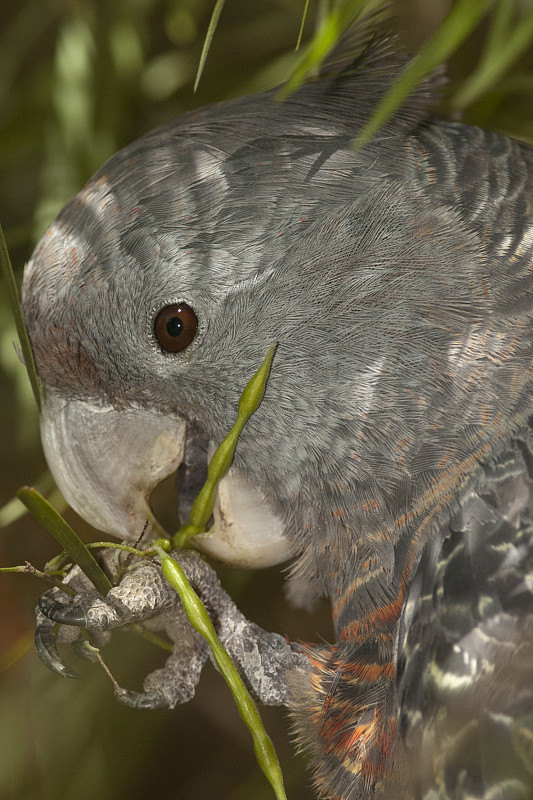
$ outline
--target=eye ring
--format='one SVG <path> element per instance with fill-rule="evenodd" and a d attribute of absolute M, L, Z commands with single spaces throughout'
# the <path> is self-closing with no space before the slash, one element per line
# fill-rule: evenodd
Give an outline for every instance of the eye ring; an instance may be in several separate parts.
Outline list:
<path fill-rule="evenodd" d="M 169 352 L 180 352 L 187 348 L 195 338 L 198 327 L 198 320 L 196 314 L 192 308 L 184 302 L 178 302 L 165 307 L 159 311 L 154 321 L 154 334 L 161 348 Z"/>

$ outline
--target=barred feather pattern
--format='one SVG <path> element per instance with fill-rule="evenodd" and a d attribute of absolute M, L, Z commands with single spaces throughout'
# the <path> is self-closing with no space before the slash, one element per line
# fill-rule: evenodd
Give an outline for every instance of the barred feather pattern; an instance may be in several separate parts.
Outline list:
<path fill-rule="evenodd" d="M 450 522 L 448 533 L 439 552 L 433 541 L 426 547 L 406 603 L 402 623 L 407 632 L 399 661 L 397 683 L 400 725 L 411 764 L 415 797 L 427 800 L 465 798 L 480 800 L 525 800 L 533 795 L 533 685 L 531 679 L 533 664 L 533 543 L 531 459 L 532 438 L 516 441 L 493 468 L 486 470 L 485 478 Z"/>
<path fill-rule="evenodd" d="M 396 606 L 382 607 L 352 623 L 344 640 L 342 630 L 338 644 L 308 653 L 314 669 L 306 706 L 301 705 L 296 712 L 300 732 L 319 754 L 317 788 L 321 797 L 349 800 L 360 798 L 395 798 L 409 800 L 523 800 L 533 797 L 533 498 L 533 435 L 514 441 L 493 466 L 484 470 L 483 478 L 439 534 L 428 541 L 404 597 L 400 591 Z"/>
<path fill-rule="evenodd" d="M 424 490 L 395 519 L 394 571 L 389 575 L 369 548 L 348 581 L 334 558 L 329 589 L 338 636 L 337 644 L 308 651 L 313 671 L 311 691 L 303 692 L 295 714 L 300 740 L 311 744 L 315 759 L 318 795 L 336 800 L 391 798 L 398 800 L 524 800 L 533 796 L 533 616 L 531 448 L 528 420 L 532 410 L 533 214 L 533 155 L 529 149 L 498 135 L 452 123 L 426 124 L 409 142 L 413 167 L 411 191 L 432 196 L 433 205 L 453 210 L 476 243 L 488 270 L 474 289 L 492 309 L 480 315 L 479 336 L 450 350 L 449 365 L 437 368 L 441 375 L 461 366 L 478 349 L 479 373 L 471 375 L 463 391 L 479 391 L 480 375 L 491 369 L 493 394 L 485 405 L 465 399 L 464 414 L 455 431 L 448 430 L 449 451 L 423 481 Z M 417 455 L 434 465 L 436 456 L 423 456 L 424 445 Z M 382 530 L 382 541 L 391 540 L 390 531 Z M 374 511 L 384 501 L 375 494 Z M 347 531 L 350 516 L 342 514 Z"/>

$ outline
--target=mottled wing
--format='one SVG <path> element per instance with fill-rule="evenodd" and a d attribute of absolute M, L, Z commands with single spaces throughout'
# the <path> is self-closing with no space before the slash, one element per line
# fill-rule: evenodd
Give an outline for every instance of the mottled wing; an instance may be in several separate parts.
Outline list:
<path fill-rule="evenodd" d="M 420 243 L 429 238 L 435 257 L 423 262 L 426 271 L 409 274 L 411 298 L 392 296 L 414 307 L 420 302 L 422 282 L 440 275 L 444 281 L 428 303 L 426 337 L 416 340 L 419 354 L 442 338 L 443 346 L 432 351 L 426 362 L 410 361 L 405 349 L 386 365 L 397 381 L 396 393 L 415 387 L 414 396 L 421 404 L 420 387 L 442 389 L 429 394 L 425 412 L 432 424 L 420 425 L 419 436 L 380 436 L 386 424 L 392 432 L 398 413 L 393 400 L 368 412 L 365 433 L 374 448 L 368 453 L 358 441 L 358 455 L 377 484 L 399 473 L 406 479 L 383 500 L 377 491 L 365 497 L 362 485 L 339 484 L 338 514 L 346 532 L 337 538 L 338 549 L 355 529 L 354 508 L 381 504 L 394 519 L 389 529 L 376 527 L 379 516 L 363 518 L 357 533 L 358 562 L 347 578 L 343 569 L 346 559 L 331 556 L 332 576 L 329 589 L 339 638 L 338 644 L 313 651 L 313 695 L 298 715 L 299 728 L 316 753 L 317 786 L 324 796 L 353 800 L 362 798 L 509 799 L 531 797 L 530 770 L 527 745 L 533 694 L 533 598 L 530 592 L 532 531 L 527 426 L 531 412 L 533 304 L 533 151 L 498 135 L 452 123 L 430 123 L 404 144 L 412 156 L 411 182 L 403 184 L 404 197 L 416 198 L 427 221 L 399 256 L 407 273 Z M 363 558 L 365 542 L 385 545 L 394 540 L 393 577 L 383 555 Z M 462 291 L 446 303 L 446 286 L 463 279 Z M 429 224 L 429 210 L 447 225 L 447 235 Z M 465 313 L 469 322 L 454 333 L 455 322 Z M 383 309 L 376 305 L 374 321 Z"/>
<path fill-rule="evenodd" d="M 401 728 L 417 790 L 416 797 L 461 800 L 465 798 L 516 800 L 533 796 L 533 548 L 531 440 L 517 440 L 492 469 L 487 469 L 484 480 L 449 524 L 442 548 L 435 542 L 427 545 L 404 610 L 403 629 L 407 631 L 399 666 L 398 695 Z"/>

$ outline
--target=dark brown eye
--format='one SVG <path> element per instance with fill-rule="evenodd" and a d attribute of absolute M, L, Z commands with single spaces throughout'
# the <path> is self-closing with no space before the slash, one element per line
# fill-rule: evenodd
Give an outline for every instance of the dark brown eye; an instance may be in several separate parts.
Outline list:
<path fill-rule="evenodd" d="M 163 350 L 174 352 L 183 351 L 193 340 L 197 331 L 197 318 L 195 312 L 185 302 L 170 305 L 164 308 L 157 314 L 154 324 L 154 332 L 157 340 Z"/>

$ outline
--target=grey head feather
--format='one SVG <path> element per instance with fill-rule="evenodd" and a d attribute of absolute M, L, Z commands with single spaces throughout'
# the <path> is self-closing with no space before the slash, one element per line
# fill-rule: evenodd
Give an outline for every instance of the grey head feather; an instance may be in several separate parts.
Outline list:
<path fill-rule="evenodd" d="M 484 138 L 472 128 L 422 122 L 428 86 L 388 124 L 381 139 L 359 152 L 350 150 L 350 142 L 397 72 L 387 47 L 376 46 L 378 69 L 372 73 L 372 50 L 353 65 L 305 85 L 282 105 L 269 93 L 195 110 L 153 131 L 113 156 L 64 210 L 42 239 L 25 273 L 24 310 L 41 376 L 51 390 L 123 406 L 134 403 L 181 414 L 217 442 L 233 421 L 239 393 L 274 338 L 280 343 L 265 402 L 243 436 L 238 461 L 256 483 L 265 487 L 303 548 L 302 574 L 319 573 L 325 592 L 333 556 L 352 574 L 354 560 L 378 551 L 385 573 L 393 574 L 397 538 L 434 511 L 424 507 L 433 485 L 450 494 L 448 503 L 433 497 L 443 512 L 459 498 L 447 481 L 475 480 L 476 465 L 524 423 L 531 377 L 526 342 L 514 346 L 515 332 L 501 312 L 513 290 L 511 278 L 489 251 L 490 239 L 462 201 L 456 167 L 475 153 L 478 169 L 468 177 L 470 198 L 481 197 L 492 235 L 508 236 L 508 219 L 516 219 L 527 245 L 528 218 L 523 215 L 530 155 L 500 137 Z M 182 354 L 162 353 L 153 336 L 153 317 L 162 306 L 185 299 L 197 311 L 200 327 L 195 343 Z M 491 151 L 510 152 L 498 182 L 492 180 Z M 526 303 L 521 313 L 531 313 L 531 294 L 522 283 Z M 332 552 L 322 550 L 324 530 L 330 532 Z M 513 381 L 522 388 L 514 396 L 506 389 Z M 502 416 L 509 422 L 503 434 L 496 424 Z M 525 267 L 531 243 L 521 253 Z"/>
<path fill-rule="evenodd" d="M 273 92 L 200 109 L 158 128 L 114 156 L 62 212 L 38 245 L 24 278 L 24 312 L 41 377 L 56 401 L 70 407 L 75 397 L 97 414 L 123 409 L 163 424 L 179 416 L 201 443 L 219 442 L 235 419 L 239 395 L 274 339 L 279 344 L 264 401 L 240 439 L 235 465 L 274 510 L 296 558 L 289 591 L 296 603 L 309 604 L 321 593 L 331 598 L 338 643 L 313 648 L 314 677 L 299 694 L 300 733 L 314 747 L 323 794 L 348 797 L 406 797 L 384 779 L 382 794 L 372 785 L 383 773 L 402 778 L 394 748 L 383 766 L 383 735 L 402 722 L 406 739 L 435 752 L 419 729 L 420 709 L 430 694 L 444 707 L 450 690 L 470 678 L 485 633 L 494 641 L 490 653 L 508 653 L 507 617 L 501 612 L 487 621 L 475 615 L 497 578 L 510 566 L 498 589 L 503 609 L 509 587 L 529 603 L 531 516 L 528 445 L 533 393 L 533 152 L 507 139 L 463 125 L 433 121 L 427 112 L 433 81 L 422 87 L 369 146 L 355 153 L 352 140 L 405 61 L 389 44 L 377 43 L 351 59 L 339 53 L 321 75 L 280 104 Z M 198 316 L 198 335 L 183 353 L 166 353 L 155 340 L 154 320 L 161 307 L 185 300 Z M 496 473 L 509 465 L 509 452 L 520 467 L 505 490 Z M 438 651 L 459 628 L 467 635 L 456 643 L 463 651 Z M 499 517 L 482 495 L 496 490 L 501 494 Z M 398 647 L 403 641 L 405 680 L 397 683 Z M 458 584 L 457 564 L 466 573 L 458 592 L 446 593 L 447 581 Z M 481 557 L 488 570 L 472 570 L 471 552 Z M 443 742 L 438 720 L 423 729 Z M 530 739 L 530 719 L 521 725 L 521 746 Z M 450 787 L 462 779 L 452 766 L 446 772 Z M 444 575 L 444 604 L 438 602 L 439 575 Z M 526 652 L 515 685 L 532 661 Z M 430 768 L 427 796 L 434 797 L 434 774 Z M 492 693 L 490 678 L 480 699 Z"/>

